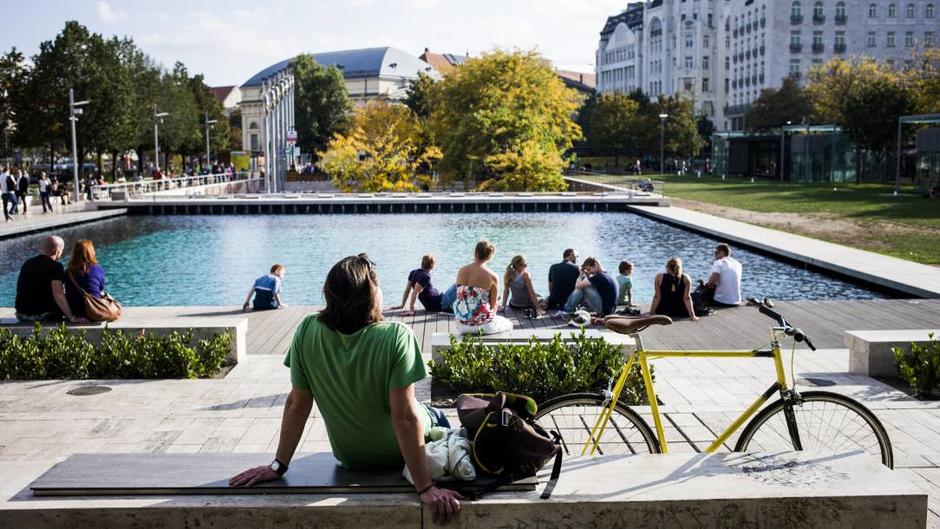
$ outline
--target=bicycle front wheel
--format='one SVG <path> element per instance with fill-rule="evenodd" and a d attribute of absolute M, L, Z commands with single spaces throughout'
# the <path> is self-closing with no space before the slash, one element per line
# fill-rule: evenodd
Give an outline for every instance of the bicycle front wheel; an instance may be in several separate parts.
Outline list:
<path fill-rule="evenodd" d="M 605 400 L 601 395 L 589 393 L 575 393 L 554 398 L 541 405 L 535 417 L 535 421 L 546 430 L 557 432 L 561 437 L 561 443 L 566 456 L 578 456 L 589 439 L 593 428 L 605 407 Z M 649 426 L 636 412 L 618 402 L 615 406 L 604 431 L 600 433 L 597 454 L 641 454 L 660 453 L 659 443 Z"/>
<path fill-rule="evenodd" d="M 863 451 L 879 458 L 884 465 L 893 468 L 893 454 L 888 434 L 876 416 L 861 403 L 840 394 L 822 391 L 809 391 L 800 394 L 801 402 L 793 403 L 779 400 L 764 409 L 748 423 L 736 445 L 735 451 L 815 450 L 836 452 Z"/>

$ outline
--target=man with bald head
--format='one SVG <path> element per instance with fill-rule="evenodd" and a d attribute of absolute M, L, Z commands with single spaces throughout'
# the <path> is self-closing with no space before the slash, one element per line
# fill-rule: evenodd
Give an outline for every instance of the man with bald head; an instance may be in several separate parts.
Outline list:
<path fill-rule="evenodd" d="M 28 322 L 41 321 L 50 322 L 66 320 L 70 322 L 76 321 L 65 296 L 64 283 L 66 279 L 64 267 L 58 260 L 64 251 L 64 240 L 57 236 L 48 236 L 41 241 L 40 254 L 27 260 L 21 268 L 18 278 L 15 304 L 16 316 L 20 321 Z"/>

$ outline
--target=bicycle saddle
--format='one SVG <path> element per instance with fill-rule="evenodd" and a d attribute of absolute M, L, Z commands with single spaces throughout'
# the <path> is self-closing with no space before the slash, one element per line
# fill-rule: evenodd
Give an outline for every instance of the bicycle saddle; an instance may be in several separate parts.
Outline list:
<path fill-rule="evenodd" d="M 635 333 L 644 329 L 652 325 L 669 325 L 673 322 L 670 317 L 662 315 L 653 315 L 653 316 L 630 318 L 618 316 L 606 316 L 604 323 L 607 328 L 618 333 L 627 335 Z"/>

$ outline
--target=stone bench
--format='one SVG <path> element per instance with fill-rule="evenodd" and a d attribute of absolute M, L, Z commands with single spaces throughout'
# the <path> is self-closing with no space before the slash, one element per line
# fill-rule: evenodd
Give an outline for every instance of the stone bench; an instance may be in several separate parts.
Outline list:
<path fill-rule="evenodd" d="M 925 343 L 929 341 L 928 333 L 934 333 L 935 338 L 940 339 L 940 330 L 853 330 L 845 331 L 844 342 L 850 353 L 850 372 L 854 374 L 893 378 L 898 378 L 898 373 L 892 348 L 899 347 L 909 352 L 911 342 Z"/>
<path fill-rule="evenodd" d="M 66 327 L 75 332 L 85 331 L 87 340 L 95 343 L 100 340 L 102 332 L 105 328 L 123 331 L 127 334 L 151 333 L 163 336 L 175 331 L 182 332 L 192 329 L 194 340 L 210 339 L 219 333 L 230 332 L 232 337 L 231 347 L 226 359 L 226 365 L 235 365 L 244 358 L 246 351 L 247 318 L 241 317 L 196 317 L 192 318 L 149 318 L 145 319 L 123 318 L 114 322 L 72 325 Z M 32 334 L 34 325 L 20 322 L 14 318 L 4 317 L 0 319 L 0 328 L 12 330 L 17 336 L 26 336 Z M 52 328 L 53 324 L 43 324 L 43 333 Z"/>
<path fill-rule="evenodd" d="M 450 528 L 504 527 L 517 528 L 614 528 L 677 529 L 711 527 L 787 527 L 796 525 L 803 529 L 865 529 L 925 528 L 927 519 L 927 494 L 909 481 L 904 473 L 893 472 L 864 454 L 767 453 L 763 454 L 728 453 L 627 456 L 602 456 L 590 459 L 573 458 L 566 460 L 557 486 L 550 500 L 540 500 L 541 485 L 531 492 L 498 492 L 475 502 L 463 502 L 460 514 Z M 9 476 L 0 485 L 0 527 L 51 529 L 193 527 L 262 528 L 281 529 L 308 527 L 356 528 L 435 528 L 429 510 L 421 506 L 413 492 L 354 494 L 317 494 L 271 493 L 257 488 L 234 495 L 141 495 L 36 498 L 29 483 L 46 470 L 49 463 L 0 461 L 0 475 Z M 233 472 L 229 470 L 204 481 L 224 480 Z M 189 457 L 212 459 L 214 454 L 198 454 Z M 549 471 L 546 467 L 539 477 L 543 483 Z"/>

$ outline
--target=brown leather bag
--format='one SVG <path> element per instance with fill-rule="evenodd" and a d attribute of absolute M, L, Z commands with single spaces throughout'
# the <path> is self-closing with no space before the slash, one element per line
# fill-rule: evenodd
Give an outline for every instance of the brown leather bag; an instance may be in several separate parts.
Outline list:
<path fill-rule="evenodd" d="M 73 285 L 82 293 L 85 305 L 87 318 L 91 321 L 96 322 L 103 321 L 108 322 L 114 321 L 120 318 L 122 313 L 122 307 L 121 303 L 109 295 L 103 292 L 100 298 L 94 297 L 82 288 L 70 274 L 67 274 Z"/>

